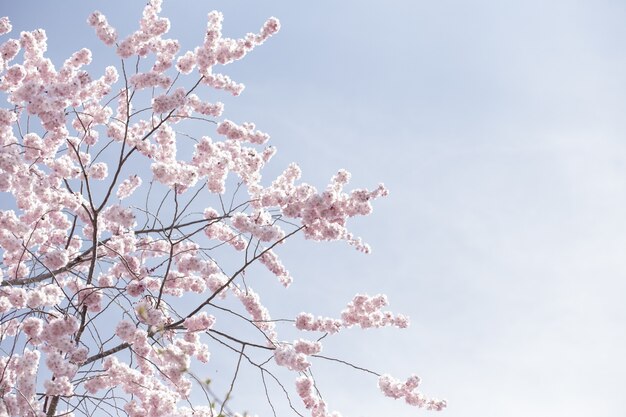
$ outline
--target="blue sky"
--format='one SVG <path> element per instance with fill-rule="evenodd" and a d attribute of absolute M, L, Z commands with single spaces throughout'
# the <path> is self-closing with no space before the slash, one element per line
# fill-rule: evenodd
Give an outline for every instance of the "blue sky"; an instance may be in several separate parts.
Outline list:
<path fill-rule="evenodd" d="M 373 216 L 353 222 L 353 230 L 371 244 L 374 252 L 367 257 L 344 245 L 296 241 L 279 252 L 296 280 L 290 290 L 269 292 L 265 299 L 286 316 L 303 310 L 335 315 L 356 292 L 388 293 L 392 310 L 412 316 L 412 328 L 402 331 L 353 332 L 329 343 L 325 352 L 404 378 L 414 371 L 422 377 L 424 393 L 449 399 L 446 417 L 523 416 L 613 417 L 625 411 L 626 285 L 626 118 L 626 55 L 624 51 L 626 3 L 606 0 L 400 1 L 247 2 L 242 0 L 165 2 L 164 14 L 172 20 L 172 36 L 180 39 L 185 51 L 201 41 L 207 12 L 217 8 L 225 13 L 224 33 L 235 38 L 258 29 L 268 16 L 277 16 L 283 25 L 280 33 L 242 61 L 225 68 L 224 72 L 247 86 L 241 98 L 226 99 L 225 117 L 237 121 L 254 121 L 261 130 L 269 132 L 279 152 L 266 172 L 270 179 L 293 160 L 301 164 L 304 180 L 322 188 L 339 167 L 351 170 L 356 188 L 384 182 L 391 191 L 388 198 L 376 202 Z M 124 35 L 135 28 L 144 2 L 100 1 L 39 2 L 23 0 L 3 3 L 0 14 L 10 16 L 17 31 L 44 27 L 48 33 L 50 54 L 57 63 L 81 47 L 92 47 L 95 57 L 102 51 L 93 31 L 84 21 L 90 12 L 99 8 Z M 320 366 L 321 389 L 331 406 L 347 416 L 393 415 L 401 417 L 428 414 L 377 395 L 376 380 L 343 368 Z M 93 68 L 109 63 L 96 57 Z M 253 410 L 267 416 L 263 403 Z"/>

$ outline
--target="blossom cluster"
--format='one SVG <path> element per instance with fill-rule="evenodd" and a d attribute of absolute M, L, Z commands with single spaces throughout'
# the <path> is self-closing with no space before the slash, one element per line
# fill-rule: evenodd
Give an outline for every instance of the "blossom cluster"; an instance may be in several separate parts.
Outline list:
<path fill-rule="evenodd" d="M 333 412 L 329 413 L 327 410 L 327 406 L 324 400 L 317 395 L 313 380 L 303 375 L 296 380 L 296 389 L 306 408 L 311 410 L 312 417 L 341 417 L 341 414 L 337 412 Z"/>
<path fill-rule="evenodd" d="M 212 327 L 215 321 L 215 317 L 208 315 L 204 312 L 198 314 L 198 315 L 186 318 L 184 322 L 184 326 L 191 332 L 202 331 L 206 330 L 211 327 Z"/>
<path fill-rule="evenodd" d="M 387 396 L 395 399 L 402 398 L 410 405 L 416 406 L 430 410 L 442 411 L 448 403 L 444 400 L 428 399 L 417 390 L 421 381 L 419 377 L 413 375 L 406 379 L 406 381 L 402 382 L 386 374 L 379 377 L 378 385 L 382 392 Z"/>
<path fill-rule="evenodd" d="M 37 407 L 36 392 L 36 380 L 40 359 L 40 353 L 35 350 L 26 349 L 22 356 L 14 355 L 12 357 L 0 356 L 0 366 L 3 370 L 2 377 L 0 380 L 0 390 L 4 393 L 0 402 L 0 415 L 7 416 L 28 416 Z"/>
<path fill-rule="evenodd" d="M 142 179 L 137 175 L 133 175 L 129 178 L 124 180 L 119 186 L 118 190 L 116 194 L 119 199 L 123 199 L 129 197 L 142 183 Z"/>
<path fill-rule="evenodd" d="M 379 310 L 388 304 L 386 296 L 381 294 L 371 297 L 365 295 L 357 294 L 342 313 L 343 326 L 349 327 L 353 325 L 357 325 L 364 329 L 369 328 L 376 328 L 391 325 L 396 326 L 400 328 L 404 328 L 408 327 L 409 321 L 407 317 L 403 315 L 394 316 L 391 312 L 383 312 Z"/>
<path fill-rule="evenodd" d="M 387 296 L 380 294 L 372 297 L 358 293 L 341 313 L 341 319 L 315 317 L 309 313 L 302 313 L 298 314 L 295 320 L 295 325 L 299 330 L 314 331 L 322 332 L 332 334 L 339 332 L 342 328 L 348 328 L 356 325 L 364 329 L 371 328 L 378 328 L 388 326 L 395 326 L 399 328 L 406 328 L 409 324 L 409 318 L 401 314 L 395 315 L 390 312 L 383 312 L 379 310 L 388 304 Z"/>

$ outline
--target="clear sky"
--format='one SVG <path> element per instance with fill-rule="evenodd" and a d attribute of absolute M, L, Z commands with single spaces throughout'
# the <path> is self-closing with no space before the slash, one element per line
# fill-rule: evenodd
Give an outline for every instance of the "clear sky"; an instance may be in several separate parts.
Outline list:
<path fill-rule="evenodd" d="M 616 417 L 626 411 L 626 215 L 626 25 L 626 2 L 611 0 L 464 0 L 314 1 L 165 1 L 164 14 L 172 20 L 172 37 L 181 39 L 183 52 L 201 42 L 208 12 L 214 8 L 225 13 L 224 33 L 235 38 L 258 29 L 269 15 L 281 19 L 281 32 L 242 61 L 222 71 L 247 86 L 242 96 L 226 102 L 225 116 L 233 121 L 255 121 L 259 129 L 270 133 L 278 152 L 268 172 L 271 178 L 293 160 L 302 166 L 304 180 L 322 188 L 339 167 L 351 170 L 355 187 L 372 187 L 382 180 L 391 191 L 388 198 L 376 202 L 373 216 L 353 222 L 353 230 L 371 244 L 374 252 L 366 257 L 346 245 L 296 241 L 279 252 L 296 280 L 291 289 L 265 295 L 272 308 L 289 316 L 303 310 L 335 316 L 355 292 L 388 293 L 392 310 L 412 316 L 409 330 L 354 331 L 328 344 L 325 352 L 403 378 L 414 372 L 422 376 L 424 393 L 449 399 L 448 417 Z M 97 56 L 101 45 L 84 20 L 93 9 L 100 9 L 124 36 L 136 27 L 143 1 L 77 1 L 49 2 L 22 0 L 0 2 L 0 15 L 10 15 L 16 31 L 44 27 L 48 32 L 50 54 L 58 64 L 76 49 L 89 46 Z M 348 416 L 412 416 L 429 414 L 378 395 L 375 379 L 348 369 L 320 365 L 321 388 L 330 406 Z M 259 396 L 259 408 L 247 408 L 268 415 Z M 96 57 L 95 68 L 108 63 Z"/>

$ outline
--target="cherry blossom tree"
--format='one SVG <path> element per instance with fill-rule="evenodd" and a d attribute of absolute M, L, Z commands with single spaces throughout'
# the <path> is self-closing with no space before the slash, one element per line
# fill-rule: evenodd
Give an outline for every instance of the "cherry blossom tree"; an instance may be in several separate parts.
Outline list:
<path fill-rule="evenodd" d="M 324 191 L 299 181 L 301 170 L 293 163 L 272 181 L 262 181 L 261 172 L 275 153 L 268 136 L 252 123 L 238 123 L 222 118 L 223 103 L 205 101 L 206 92 L 214 88 L 238 96 L 245 86 L 214 70 L 242 58 L 279 31 L 279 20 L 270 17 L 259 31 L 236 40 L 221 36 L 222 14 L 211 11 L 201 45 L 181 54 L 177 40 L 166 38 L 171 22 L 160 15 L 162 0 L 151 0 L 143 11 L 139 29 L 122 39 L 100 11 L 90 15 L 87 20 L 102 43 L 114 49 L 121 60 L 98 77 L 85 70 L 93 55 L 87 48 L 75 52 L 58 68 L 45 55 L 47 43 L 44 29 L 21 33 L 17 39 L 7 38 L 12 26 L 7 17 L 0 19 L 0 34 L 6 35 L 0 47 L 0 87 L 10 105 L 0 110 L 0 236 L 0 416 L 76 416 L 81 415 L 176 416 L 241 416 L 228 405 L 241 367 L 248 366 L 259 371 L 259 385 L 273 411 L 276 401 L 286 402 L 294 415 L 340 416 L 328 410 L 312 372 L 314 361 L 332 361 L 361 370 L 387 397 L 402 398 L 410 405 L 439 411 L 447 405 L 444 400 L 428 399 L 418 391 L 420 379 L 412 374 L 404 381 L 322 354 L 322 340 L 348 328 L 408 327 L 408 317 L 383 310 L 387 304 L 385 295 L 356 295 L 336 317 L 320 317 L 304 312 L 292 318 L 274 319 L 254 288 L 256 264 L 275 275 L 279 284 L 288 287 L 293 279 L 274 250 L 297 234 L 315 241 L 344 241 L 365 253 L 370 248 L 346 228 L 348 218 L 370 214 L 371 201 L 388 193 L 384 187 L 343 191 L 351 176 L 340 169 Z M 209 358 L 216 345 L 228 350 L 237 360 L 226 395 L 216 395 L 197 371 Z M 226 317 L 248 331 L 243 338 L 219 317 Z M 298 331 L 302 337 L 285 342 L 280 334 Z M 268 395 L 268 384 L 279 388 L 279 395 Z M 193 392 L 201 393 L 205 402 L 192 401 Z M 281 367 L 293 377 L 285 379 Z M 221 256 L 231 260 L 227 267 Z"/>

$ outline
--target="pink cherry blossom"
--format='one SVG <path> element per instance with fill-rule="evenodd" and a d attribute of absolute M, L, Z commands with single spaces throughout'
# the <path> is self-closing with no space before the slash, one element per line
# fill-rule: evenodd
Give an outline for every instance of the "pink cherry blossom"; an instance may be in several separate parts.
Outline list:
<path fill-rule="evenodd" d="M 401 398 L 405 398 L 405 401 L 410 405 L 431 410 L 442 411 L 447 405 L 446 400 L 428 399 L 422 394 L 417 389 L 420 383 L 420 378 L 414 375 L 410 376 L 404 383 L 386 374 L 379 377 L 378 386 L 385 395 L 396 399 Z"/>
<path fill-rule="evenodd" d="M 306 355 L 295 350 L 292 346 L 286 344 L 282 344 L 274 350 L 274 359 L 277 364 L 288 368 L 293 371 L 303 371 L 307 369 L 311 364 L 306 360 Z"/>
<path fill-rule="evenodd" d="M 107 45 L 113 45 L 117 38 L 117 34 L 115 29 L 109 25 L 106 18 L 103 14 L 98 11 L 95 11 L 89 16 L 88 21 L 89 25 L 93 26 L 99 39 Z"/>
<path fill-rule="evenodd" d="M 209 315 L 203 312 L 193 317 L 189 317 L 184 321 L 184 325 L 190 332 L 203 331 L 209 328 L 213 325 L 215 321 L 214 317 Z"/>
<path fill-rule="evenodd" d="M 142 178 L 136 175 L 133 175 L 129 178 L 124 180 L 120 185 L 116 194 L 119 199 L 123 199 L 129 197 L 142 183 Z"/>
<path fill-rule="evenodd" d="M 1 17 L 0 20 L 0 35 L 4 35 L 12 30 L 12 26 L 8 17 Z"/>

